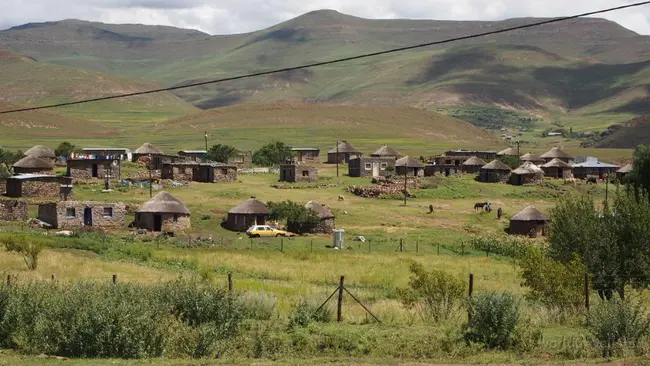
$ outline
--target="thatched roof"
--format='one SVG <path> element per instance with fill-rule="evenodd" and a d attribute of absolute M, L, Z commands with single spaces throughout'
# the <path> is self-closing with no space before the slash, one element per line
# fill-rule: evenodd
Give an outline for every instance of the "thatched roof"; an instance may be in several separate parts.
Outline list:
<path fill-rule="evenodd" d="M 518 150 L 516 148 L 512 148 L 512 147 L 503 150 L 497 153 L 497 155 L 502 156 L 506 155 L 513 156 L 518 156 L 519 154 Z"/>
<path fill-rule="evenodd" d="M 541 168 L 529 161 L 526 161 L 520 166 L 512 172 L 513 174 L 520 175 L 539 174 L 543 174 L 543 170 Z"/>
<path fill-rule="evenodd" d="M 569 164 L 557 158 L 553 158 L 552 160 L 542 166 L 542 167 L 549 168 L 553 167 L 558 168 L 574 168 Z"/>
<path fill-rule="evenodd" d="M 308 209 L 314 211 L 317 216 L 322 219 L 328 219 L 333 218 L 335 217 L 331 210 L 325 206 L 315 201 L 309 201 L 304 207 Z"/>
<path fill-rule="evenodd" d="M 421 161 L 417 159 L 411 158 L 407 156 L 404 157 L 399 159 L 395 162 L 395 166 L 398 167 L 416 168 L 420 168 L 424 166 L 423 165 Z"/>
<path fill-rule="evenodd" d="M 46 169 L 54 169 L 54 164 L 32 155 L 27 155 L 14 164 L 13 163 L 13 167 L 24 168 L 32 168 L 37 169 L 35 168 Z"/>
<path fill-rule="evenodd" d="M 139 213 L 161 213 L 184 214 L 188 215 L 191 213 L 188 207 L 182 202 L 167 192 L 162 191 L 141 206 L 136 212 Z"/>
<path fill-rule="evenodd" d="M 229 210 L 229 213 L 234 214 L 255 214 L 264 215 L 270 213 L 269 209 L 265 203 L 254 198 L 251 198 L 236 206 Z"/>
<path fill-rule="evenodd" d="M 520 159 L 521 161 L 540 162 L 544 162 L 545 160 L 540 156 L 533 154 L 529 152 L 521 156 Z"/>
<path fill-rule="evenodd" d="M 511 169 L 509 166 L 497 159 L 496 159 L 481 167 L 482 170 L 498 170 L 511 171 Z"/>
<path fill-rule="evenodd" d="M 553 147 L 552 149 L 545 153 L 539 156 L 545 159 L 554 158 L 558 158 L 573 159 L 574 157 L 563 150 L 559 147 Z"/>
<path fill-rule="evenodd" d="M 509 221 L 548 221 L 549 217 L 538 210 L 532 206 L 528 206 L 511 217 Z"/>
<path fill-rule="evenodd" d="M 401 153 L 392 147 L 388 146 L 389 145 L 384 145 L 379 149 L 372 154 L 370 155 L 374 157 L 391 156 L 399 156 L 402 154 Z"/>
<path fill-rule="evenodd" d="M 630 173 L 633 169 L 633 164 L 631 163 L 629 163 L 627 164 L 616 171 L 618 173 Z"/>
<path fill-rule="evenodd" d="M 163 155 L 163 152 L 159 149 L 155 147 L 151 144 L 147 142 L 146 142 L 139 148 L 133 153 L 137 154 L 146 155 L 146 154 L 159 155 Z"/>
<path fill-rule="evenodd" d="M 355 147 L 346 141 L 342 141 L 338 146 L 338 152 L 341 153 L 360 153 Z M 328 151 L 328 153 L 337 153 L 337 147 L 334 147 L 334 148 Z"/>
<path fill-rule="evenodd" d="M 477 157 L 477 156 L 473 156 L 469 158 L 461 165 L 468 166 L 482 166 L 486 165 L 486 162 L 482 159 Z"/>
<path fill-rule="evenodd" d="M 43 145 L 36 145 L 28 150 L 23 154 L 26 156 L 34 156 L 40 158 L 56 158 L 55 152 L 49 148 Z"/>

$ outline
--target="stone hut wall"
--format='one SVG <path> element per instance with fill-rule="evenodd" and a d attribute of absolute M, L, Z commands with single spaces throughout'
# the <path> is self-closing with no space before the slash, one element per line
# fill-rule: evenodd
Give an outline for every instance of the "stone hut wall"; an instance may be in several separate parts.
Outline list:
<path fill-rule="evenodd" d="M 60 193 L 60 182 L 56 181 L 20 180 L 7 180 L 7 190 L 6 195 L 9 197 L 59 197 Z"/>
<path fill-rule="evenodd" d="M 13 167 L 14 174 L 39 174 L 54 175 L 55 173 L 53 169 L 43 168 L 29 168 Z"/>
<path fill-rule="evenodd" d="M 113 228 L 121 227 L 124 223 L 126 215 L 126 208 L 123 203 L 105 202 L 73 201 L 62 201 L 54 204 L 56 218 L 56 222 L 49 222 L 40 217 L 41 210 L 39 205 L 39 219 L 43 221 L 51 224 L 56 228 L 67 229 L 84 226 L 85 214 L 85 208 L 91 208 L 92 227 Z M 105 208 L 112 208 L 112 215 L 105 215 Z M 74 209 L 74 216 L 68 216 L 68 208 Z M 52 214 L 48 211 L 48 217 Z"/>
<path fill-rule="evenodd" d="M 318 172 L 316 167 L 304 165 L 290 164 L 280 165 L 280 181 L 291 182 L 312 182 L 318 180 Z"/>
<path fill-rule="evenodd" d="M 542 221 L 510 221 L 509 234 L 514 235 L 528 235 L 533 229 L 538 237 L 546 234 L 546 222 Z"/>
<path fill-rule="evenodd" d="M 42 221 L 51 225 L 56 228 L 58 224 L 58 220 L 56 203 L 46 203 L 38 205 L 38 214 L 37 218 Z"/>
<path fill-rule="evenodd" d="M 7 179 L 3 178 L 0 178 L 0 195 L 3 195 L 6 191 L 7 183 Z"/>
<path fill-rule="evenodd" d="M 214 178 L 213 182 L 222 182 L 237 181 L 237 168 L 233 166 L 225 167 L 214 167 Z"/>
<path fill-rule="evenodd" d="M 233 231 L 246 231 L 250 226 L 255 225 L 263 225 L 267 223 L 268 219 L 268 215 L 242 214 L 236 214 L 228 213 L 226 224 L 226 228 Z"/>
<path fill-rule="evenodd" d="M 154 232 L 154 219 L 155 215 L 162 215 L 162 227 L 161 232 L 171 232 L 173 233 L 183 231 L 191 228 L 191 221 L 189 215 L 162 213 L 151 213 L 147 212 L 143 213 L 136 213 L 135 227 Z"/>
<path fill-rule="evenodd" d="M 87 180 L 94 179 L 104 179 L 110 168 L 112 179 L 121 179 L 121 166 L 111 167 L 110 165 L 113 160 L 69 160 L 67 163 L 67 173 L 66 175 L 75 179 Z M 93 177 L 93 165 L 97 165 L 97 177 Z"/>
<path fill-rule="evenodd" d="M 18 200 L 0 200 L 0 221 L 24 221 L 28 219 L 28 206 L 26 201 Z"/>
<path fill-rule="evenodd" d="M 503 183 L 508 181 L 510 177 L 511 173 L 507 171 L 491 170 L 481 170 L 479 176 L 479 181 L 483 182 L 492 183 Z"/>
<path fill-rule="evenodd" d="M 161 179 L 170 179 L 178 181 L 191 181 L 195 180 L 198 175 L 198 167 L 194 165 L 171 165 L 163 164 L 161 170 Z"/>
<path fill-rule="evenodd" d="M 378 164 L 378 175 L 383 177 L 393 175 L 394 172 L 389 169 L 390 166 L 394 167 L 395 159 L 391 158 L 377 157 L 362 157 L 350 160 L 348 164 L 348 175 L 351 177 L 372 177 L 374 166 Z M 366 165 L 369 164 L 369 170 Z"/>
<path fill-rule="evenodd" d="M 423 168 L 407 167 L 402 166 L 399 166 L 395 167 L 395 174 L 403 176 L 406 172 L 408 176 L 416 176 L 420 177 L 424 176 L 425 169 Z"/>

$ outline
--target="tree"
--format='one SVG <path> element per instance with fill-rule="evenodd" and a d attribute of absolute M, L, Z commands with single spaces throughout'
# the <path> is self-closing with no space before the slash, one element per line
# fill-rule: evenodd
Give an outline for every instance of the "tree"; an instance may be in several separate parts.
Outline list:
<path fill-rule="evenodd" d="M 625 182 L 633 187 L 638 198 L 639 193 L 643 191 L 650 200 L 650 145 L 640 145 L 635 148 L 633 170 L 629 175 L 625 177 Z"/>
<path fill-rule="evenodd" d="M 206 158 L 216 162 L 227 163 L 229 158 L 233 157 L 237 152 L 236 148 L 228 145 L 220 144 L 216 144 L 209 148 L 207 152 Z"/>
<path fill-rule="evenodd" d="M 12 165 L 13 164 L 19 160 L 22 159 L 23 155 L 24 155 L 22 151 L 18 150 L 14 152 L 0 148 L 0 163 L 4 163 L 8 165 Z"/>
<path fill-rule="evenodd" d="M 60 143 L 58 147 L 55 150 L 55 155 L 58 157 L 64 156 L 67 157 L 71 155 L 71 153 L 75 152 L 76 148 L 75 145 L 72 144 L 66 141 L 65 141 L 61 143 Z"/>
<path fill-rule="evenodd" d="M 521 165 L 521 162 L 520 157 L 516 156 L 507 155 L 499 156 L 499 160 L 510 167 L 510 168 L 515 169 Z"/>
<path fill-rule="evenodd" d="M 25 236 L 21 235 L 9 235 L 0 237 L 0 242 L 2 242 L 8 252 L 15 252 L 22 255 L 26 265 L 31 270 L 36 270 L 38 263 L 38 257 L 42 249 L 42 245 L 33 239 L 29 239 Z"/>
<path fill-rule="evenodd" d="M 281 202 L 269 202 L 268 205 L 270 213 L 268 217 L 272 220 L 281 221 L 286 220 L 287 230 L 300 234 L 308 232 L 319 223 L 319 217 L 311 210 L 293 201 L 288 200 Z"/>
<path fill-rule="evenodd" d="M 264 166 L 276 166 L 283 163 L 288 159 L 291 159 L 294 155 L 294 154 L 290 147 L 282 142 L 275 142 L 266 145 L 254 152 L 252 159 L 255 165 Z"/>

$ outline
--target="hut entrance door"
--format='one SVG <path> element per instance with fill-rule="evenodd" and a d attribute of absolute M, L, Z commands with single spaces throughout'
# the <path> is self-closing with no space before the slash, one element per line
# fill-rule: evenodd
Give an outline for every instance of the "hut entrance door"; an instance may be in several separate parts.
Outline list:
<path fill-rule="evenodd" d="M 378 177 L 380 174 L 380 167 L 379 163 L 373 163 L 372 168 L 372 176 L 374 177 Z"/>
<path fill-rule="evenodd" d="M 93 224 L 92 209 L 89 207 L 85 207 L 84 210 L 84 225 L 87 226 L 92 226 Z"/>
<path fill-rule="evenodd" d="M 97 164 L 93 164 L 92 167 L 92 176 L 93 178 L 97 178 L 98 176 L 98 166 Z"/>
<path fill-rule="evenodd" d="M 153 218 L 153 230 L 154 232 L 158 232 L 162 231 L 162 216 L 160 215 L 154 215 Z"/>

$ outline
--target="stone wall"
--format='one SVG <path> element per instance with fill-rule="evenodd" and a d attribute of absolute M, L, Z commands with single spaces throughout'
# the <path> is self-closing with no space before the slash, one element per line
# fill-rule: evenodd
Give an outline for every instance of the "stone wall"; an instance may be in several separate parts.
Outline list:
<path fill-rule="evenodd" d="M 280 166 L 280 181 L 291 182 L 312 182 L 318 179 L 318 173 L 316 167 L 306 165 L 288 164 L 284 164 Z"/>
<path fill-rule="evenodd" d="M 169 179 L 179 181 L 193 181 L 198 174 L 198 167 L 195 165 L 175 165 L 163 164 L 161 170 L 161 179 Z"/>
<path fill-rule="evenodd" d="M 0 195 L 3 195 L 6 191 L 6 186 L 7 180 L 4 178 L 0 178 Z"/>
<path fill-rule="evenodd" d="M 26 201 L 16 200 L 0 200 L 0 221 L 24 221 L 28 219 L 28 206 Z"/>
<path fill-rule="evenodd" d="M 121 179 L 121 166 L 111 167 L 112 160 L 99 159 L 99 160 L 87 159 L 81 160 L 69 160 L 67 164 L 67 173 L 66 175 L 75 179 L 87 180 L 94 179 L 105 179 L 107 173 L 111 170 L 111 179 Z M 97 165 L 97 176 L 93 178 L 93 165 Z"/>
<path fill-rule="evenodd" d="M 188 215 L 173 214 L 161 213 L 162 219 L 162 232 L 181 232 L 191 228 L 191 223 L 190 216 Z M 149 213 L 136 213 L 135 227 L 150 231 L 154 231 L 154 216 L 159 214 Z M 177 220 L 173 220 L 175 216 Z"/>
<path fill-rule="evenodd" d="M 32 180 L 12 179 L 7 181 L 7 191 L 6 195 L 10 197 L 59 197 L 60 193 L 60 181 L 44 181 Z"/>
<path fill-rule="evenodd" d="M 120 202 L 102 202 L 80 201 L 61 201 L 61 202 L 39 205 L 39 219 L 51 225 L 55 228 L 64 229 L 68 229 L 85 226 L 85 212 L 86 208 L 90 209 L 91 215 L 91 227 L 114 228 L 121 227 L 124 223 L 126 215 L 126 208 L 124 204 Z M 74 216 L 68 216 L 72 208 Z M 111 212 L 106 211 L 107 207 Z"/>
<path fill-rule="evenodd" d="M 222 182 L 237 181 L 237 168 L 234 166 L 227 166 L 229 167 L 223 166 L 225 167 L 214 167 L 214 178 L 213 182 Z"/>

